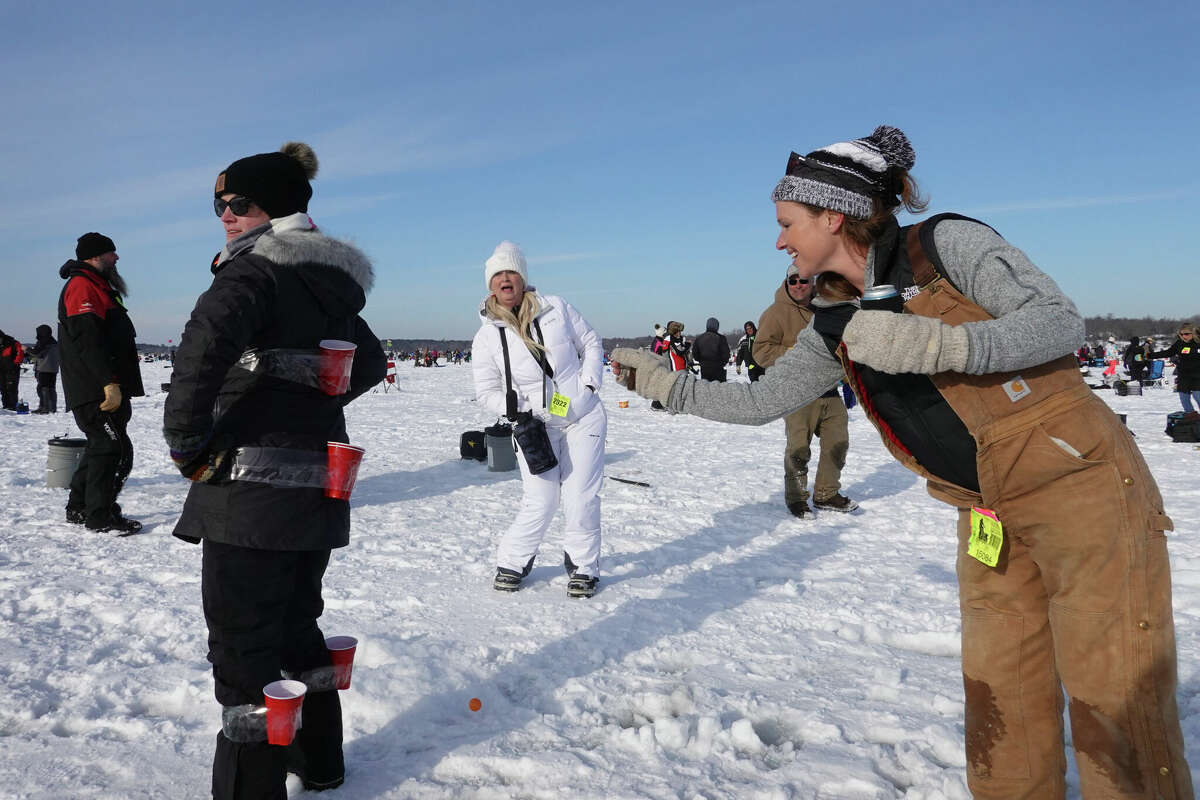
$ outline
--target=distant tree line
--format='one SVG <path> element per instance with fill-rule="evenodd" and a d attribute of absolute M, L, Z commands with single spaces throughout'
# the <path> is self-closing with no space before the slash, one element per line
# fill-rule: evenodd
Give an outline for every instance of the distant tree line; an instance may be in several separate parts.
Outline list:
<path fill-rule="evenodd" d="M 1088 341 L 1103 339 L 1112 336 L 1119 340 L 1129 340 L 1135 336 L 1142 338 L 1149 336 L 1159 336 L 1173 338 L 1182 322 L 1200 322 L 1200 314 L 1185 318 L 1118 317 L 1110 314 L 1103 316 L 1085 317 L 1086 337 Z"/>
<path fill-rule="evenodd" d="M 1152 336 L 1173 337 L 1181 323 L 1186 322 L 1200 323 L 1200 313 L 1186 318 L 1119 317 L 1111 314 L 1085 318 L 1086 339 L 1090 342 L 1113 336 L 1119 340 L 1128 340 L 1135 336 L 1141 337 Z M 411 352 L 417 349 L 456 350 L 469 350 L 472 340 L 436 339 L 385 338 L 381 340 L 386 348 L 389 340 L 393 351 Z M 651 334 L 633 337 L 603 337 L 603 346 L 606 353 L 617 347 L 649 347 L 653 340 Z M 144 353 L 155 353 L 168 352 L 173 348 L 167 345 L 138 343 L 138 351 Z M 732 348 L 736 346 L 744 331 L 740 329 L 724 333 Z M 692 340 L 695 336 L 689 335 L 687 339 Z"/>

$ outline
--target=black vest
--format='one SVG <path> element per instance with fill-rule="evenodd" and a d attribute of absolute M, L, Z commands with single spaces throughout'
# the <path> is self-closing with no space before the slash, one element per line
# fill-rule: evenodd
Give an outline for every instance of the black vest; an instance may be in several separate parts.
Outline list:
<path fill-rule="evenodd" d="M 979 491 L 975 441 L 964 424 L 925 374 L 887 374 L 857 363 L 854 367 L 878 417 L 888 425 L 899 442 L 932 475 L 970 490 Z M 875 244 L 874 285 L 892 284 L 905 299 L 916 289 L 912 268 L 904 245 L 909 228 L 901 228 L 894 220 Z M 933 228 L 943 218 L 962 218 L 949 214 L 936 216 L 925 222 L 921 232 L 921 242 L 931 261 L 941 269 L 941 262 L 933 246 Z"/>

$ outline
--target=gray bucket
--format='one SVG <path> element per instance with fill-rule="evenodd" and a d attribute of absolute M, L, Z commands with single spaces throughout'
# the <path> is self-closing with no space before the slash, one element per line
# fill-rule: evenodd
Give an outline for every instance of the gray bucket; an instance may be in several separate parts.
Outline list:
<path fill-rule="evenodd" d="M 64 438 L 56 437 L 48 440 L 49 447 L 46 478 L 46 485 L 51 488 L 69 488 L 71 481 L 83 455 L 87 443 L 86 439 Z"/>
<path fill-rule="evenodd" d="M 488 471 L 510 471 L 517 468 L 516 457 L 510 425 L 495 425 L 485 429 L 485 440 L 487 456 Z"/>

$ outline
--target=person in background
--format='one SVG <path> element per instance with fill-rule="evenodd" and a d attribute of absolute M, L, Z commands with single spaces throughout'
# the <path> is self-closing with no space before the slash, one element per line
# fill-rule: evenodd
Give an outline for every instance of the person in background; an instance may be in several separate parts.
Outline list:
<path fill-rule="evenodd" d="M 684 324 L 677 321 L 669 321 L 666 330 L 666 347 L 667 362 L 673 371 L 689 370 L 692 364 L 691 345 L 683 336 Z"/>
<path fill-rule="evenodd" d="M 700 369 L 700 377 L 704 380 L 710 380 L 722 382 L 726 380 L 726 367 L 730 357 L 730 350 L 728 339 L 719 333 L 719 322 L 717 318 L 708 318 L 705 332 L 696 337 L 691 346 L 691 353 Z"/>
<path fill-rule="evenodd" d="M 1197 341 L 1197 326 L 1190 321 L 1179 326 L 1177 339 L 1167 349 L 1151 353 L 1151 359 L 1176 359 L 1176 389 L 1184 412 L 1196 412 L 1200 403 L 1200 345 Z"/>
<path fill-rule="evenodd" d="M 744 325 L 744 334 L 739 340 L 736 350 L 736 357 L 735 364 L 737 373 L 741 374 L 743 363 L 746 367 L 748 378 L 751 383 L 757 382 L 763 373 L 763 368 L 755 361 L 753 351 L 758 328 L 753 321 L 746 321 Z"/>
<path fill-rule="evenodd" d="M 36 340 L 34 346 L 28 352 L 35 361 L 35 373 L 37 384 L 38 406 L 33 413 L 44 414 L 57 412 L 57 393 L 56 386 L 59 367 L 59 350 L 57 340 L 53 337 L 50 325 L 38 325 L 35 332 Z"/>
<path fill-rule="evenodd" d="M 66 508 L 66 520 L 74 524 L 84 523 L 89 530 L 130 534 L 139 532 L 142 523 L 124 516 L 117 499 L 133 464 L 134 448 L 126 430 L 132 414 L 130 398 L 144 396 L 140 360 L 136 347 L 136 332 L 124 303 L 128 294 L 125 281 L 117 269 L 118 256 L 113 240 L 99 233 L 90 231 L 77 239 L 76 259 L 65 262 L 58 272 L 66 282 L 58 300 L 59 354 L 66 408 L 72 411 L 77 425 L 87 438 L 87 445 L 72 480 Z"/>
<path fill-rule="evenodd" d="M 807 405 L 844 378 L 852 385 L 890 454 L 926 480 L 931 495 L 958 508 L 957 554 L 965 699 L 965 761 L 969 790 L 977 800 L 1065 798 L 1064 688 L 1082 797 L 1194 799 L 1177 707 L 1177 665 L 1166 532 L 1173 529 L 1155 481 L 1130 434 L 1106 403 L 1084 383 L 1073 354 L 1084 333 L 1083 318 L 1051 278 L 986 224 L 955 215 L 940 215 L 901 229 L 894 210 L 925 208 L 910 173 L 916 156 L 904 133 L 882 125 L 869 136 L 791 156 L 773 195 L 780 232 L 775 247 L 788 253 L 802 278 L 818 276 L 815 320 L 757 384 L 714 383 L 667 371 L 650 354 L 622 347 L 613 351 L 615 377 L 674 411 L 739 424 L 761 424 Z M 894 299 L 861 309 L 858 299 L 868 287 L 894 285 Z"/>
<path fill-rule="evenodd" d="M 1122 358 L 1124 366 L 1129 373 L 1132 381 L 1141 382 L 1148 366 L 1148 343 L 1143 344 L 1139 338 L 1134 336 L 1124 352 Z"/>
<path fill-rule="evenodd" d="M 849 445 L 847 408 L 835 386 L 812 403 L 785 416 L 786 444 L 785 448 L 784 497 L 787 508 L 796 517 L 803 518 L 811 514 L 808 486 L 808 466 L 811 456 L 811 442 L 814 434 L 821 439 L 820 455 L 812 493 L 813 507 L 846 513 L 855 510 L 859 505 L 839 492 L 841 472 L 845 464 Z M 797 335 L 812 322 L 813 313 L 810 303 L 813 288 L 810 279 L 801 277 L 793 264 L 776 292 L 774 302 L 761 315 L 753 348 L 755 362 L 768 369 L 796 343 Z"/>
<path fill-rule="evenodd" d="M 1104 359 L 1106 362 L 1106 368 L 1102 374 L 1104 378 L 1114 378 L 1121 359 L 1121 352 L 1114 336 L 1109 336 L 1104 346 Z"/>
<path fill-rule="evenodd" d="M 666 329 L 656 322 L 653 327 L 654 334 L 651 346 L 651 351 L 656 354 L 661 354 L 665 352 L 668 346 L 666 334 Z"/>
<path fill-rule="evenodd" d="M 2 407 L 6 410 L 17 410 L 19 387 L 20 366 L 24 359 L 24 349 L 21 343 L 13 337 L 0 330 L 0 398 L 2 398 Z"/>
<path fill-rule="evenodd" d="M 213 759 L 212 796 L 218 800 L 286 797 L 286 771 L 297 774 L 306 790 L 330 789 L 343 783 L 342 718 L 331 659 L 318 620 L 323 610 L 322 583 L 333 550 L 349 544 L 350 512 L 348 500 L 326 497 L 323 482 L 329 443 L 348 443 L 343 407 L 385 378 L 386 360 L 379 340 L 360 315 L 374 280 L 373 266 L 357 248 L 321 233 L 307 213 L 318 159 L 308 145 L 290 141 L 278 151 L 237 159 L 217 176 L 212 202 L 225 234 L 225 246 L 211 263 L 212 284 L 198 299 L 180 341 L 163 419 L 164 435 L 177 469 L 192 483 L 173 535 L 192 544 L 202 542 L 201 591 L 216 698 L 223 710 Z M 288 747 L 268 744 L 262 688 L 283 676 L 306 683 L 301 729 Z M 320 340 L 340 339 L 356 345 L 347 393 L 331 394 L 316 377 L 319 370 L 294 368 L 300 356 L 318 364 Z M 233 469 L 242 456 L 278 481 L 251 480 L 249 468 Z M 242 355 L 252 351 L 257 360 L 248 365 Z"/>
<path fill-rule="evenodd" d="M 526 257 L 516 244 L 503 240 L 484 264 L 485 285 L 489 293 L 479 308 L 480 328 L 472 342 L 475 397 L 492 413 L 518 423 L 535 417 L 542 422 L 558 465 L 534 475 L 523 450 L 518 461 L 522 479 L 522 496 L 516 517 L 499 541 L 494 590 L 514 593 L 531 571 L 539 547 L 561 501 L 564 516 L 563 561 L 569 598 L 589 598 L 596 592 L 600 574 L 601 532 L 601 503 L 599 492 L 603 474 L 607 417 L 598 395 L 603 373 L 602 339 L 572 305 L 559 296 L 539 294 L 529 283 Z"/>

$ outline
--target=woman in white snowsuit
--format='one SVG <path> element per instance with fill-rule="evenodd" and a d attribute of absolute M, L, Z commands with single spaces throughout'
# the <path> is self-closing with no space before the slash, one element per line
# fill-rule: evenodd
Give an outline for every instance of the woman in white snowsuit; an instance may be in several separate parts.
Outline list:
<path fill-rule="evenodd" d="M 539 545 L 561 500 L 565 516 L 564 565 L 569 577 L 567 592 L 571 597 L 591 597 L 598 583 L 601 540 L 599 490 L 602 478 L 607 417 L 597 394 L 603 375 L 602 340 L 577 310 L 560 297 L 540 294 L 527 284 L 527 265 L 519 246 L 504 240 L 485 263 L 485 281 L 490 293 L 480 308 L 481 326 L 473 341 L 473 374 L 477 400 L 495 415 L 531 415 L 543 421 L 558 465 L 538 475 L 531 474 L 525 455 L 518 459 L 523 481 L 523 496 L 519 512 L 498 546 L 495 590 L 516 591 L 532 568 Z M 508 407 L 509 383 L 515 395 L 515 410 Z"/>

